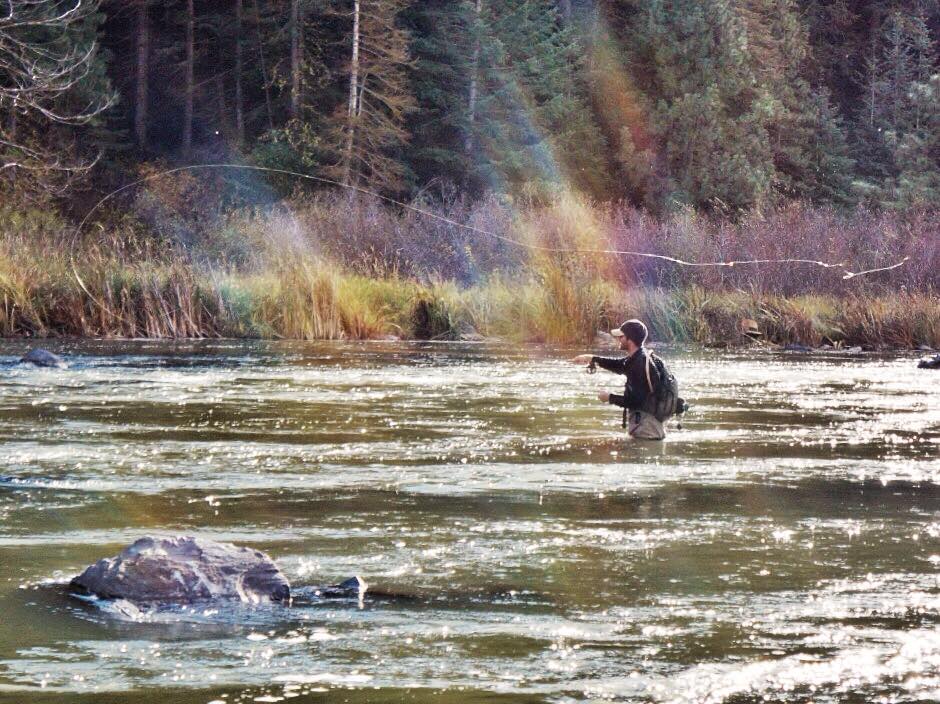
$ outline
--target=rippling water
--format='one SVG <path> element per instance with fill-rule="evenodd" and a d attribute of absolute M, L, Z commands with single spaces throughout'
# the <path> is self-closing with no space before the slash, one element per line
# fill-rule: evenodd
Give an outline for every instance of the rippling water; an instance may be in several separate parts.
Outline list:
<path fill-rule="evenodd" d="M 572 350 L 419 344 L 365 344 L 84 342 L 64 347 L 73 362 L 67 371 L 16 366 L 23 343 L 0 344 L 0 702 L 75 702 L 429 701 L 846 702 L 937 701 L 940 688 L 940 373 L 915 369 L 912 359 L 665 351 L 695 409 L 664 445 L 623 442 L 617 410 L 594 401 L 596 387 L 616 388 L 613 375 L 590 376 L 563 361 Z M 61 585 L 85 566 L 147 533 L 185 533 L 256 546 L 274 556 L 295 585 L 334 583 L 358 573 L 383 595 L 295 607 L 240 607 L 147 613 L 70 599 Z"/>

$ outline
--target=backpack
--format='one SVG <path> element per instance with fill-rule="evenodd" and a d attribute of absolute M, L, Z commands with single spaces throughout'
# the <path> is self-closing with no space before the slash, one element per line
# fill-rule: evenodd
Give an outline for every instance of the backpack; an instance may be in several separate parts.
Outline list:
<path fill-rule="evenodd" d="M 678 382 L 674 374 L 670 372 L 661 358 L 651 353 L 647 353 L 646 369 L 647 381 L 650 391 L 646 404 L 646 411 L 655 416 L 660 422 L 664 422 L 673 416 L 680 415 L 687 409 L 687 404 L 679 395 Z M 659 375 L 659 382 L 655 387 L 651 381 L 650 364 L 655 365 Z"/>

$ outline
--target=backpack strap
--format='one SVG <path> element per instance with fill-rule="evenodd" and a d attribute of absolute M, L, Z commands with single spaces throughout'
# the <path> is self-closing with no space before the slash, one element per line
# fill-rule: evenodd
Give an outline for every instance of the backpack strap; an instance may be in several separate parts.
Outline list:
<path fill-rule="evenodd" d="M 652 353 L 648 353 L 646 357 L 646 363 L 645 367 L 646 375 L 650 393 L 654 393 L 653 385 L 651 380 L 650 369 L 650 365 L 652 357 Z"/>

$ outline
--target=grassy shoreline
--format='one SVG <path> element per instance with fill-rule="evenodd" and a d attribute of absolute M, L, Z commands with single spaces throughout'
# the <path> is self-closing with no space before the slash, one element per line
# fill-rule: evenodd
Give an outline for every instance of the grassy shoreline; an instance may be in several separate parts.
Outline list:
<path fill-rule="evenodd" d="M 31 269 L 0 267 L 0 337 L 204 338 L 227 337 L 301 339 L 452 339 L 499 338 L 515 342 L 583 343 L 627 317 L 640 317 L 648 323 L 657 341 L 721 345 L 750 344 L 739 328 L 743 318 L 756 320 L 767 342 L 886 349 L 940 348 L 940 297 L 930 293 L 838 297 L 830 295 L 777 296 L 743 291 L 707 291 L 699 287 L 672 289 L 644 287 L 623 288 L 599 279 L 577 281 L 560 274 L 509 279 L 495 276 L 474 286 L 461 287 L 451 280 L 425 283 L 396 276 L 368 278 L 316 259 L 298 259 L 250 273 L 204 271 L 184 263 L 139 262 L 132 264 L 70 267 L 65 263 L 44 262 Z"/>
<path fill-rule="evenodd" d="M 733 223 L 685 213 L 658 222 L 639 211 L 569 199 L 544 207 L 510 207 L 495 201 L 437 208 L 443 220 L 383 208 L 374 201 L 332 197 L 301 198 L 259 211 L 202 208 L 192 193 L 148 191 L 76 237 L 73 227 L 53 212 L 0 210 L 6 229 L 0 233 L 0 337 L 13 337 L 377 339 L 449 339 L 500 338 L 508 341 L 582 344 L 629 316 L 646 319 L 656 340 L 707 345 L 751 344 L 741 331 L 742 318 L 756 320 L 768 343 L 883 349 L 940 348 L 940 230 L 935 218 L 856 212 L 846 215 L 801 206 Z M 614 248 L 699 260 L 804 257 L 865 267 L 911 257 L 904 267 L 845 281 L 839 269 L 774 263 L 755 267 L 689 268 L 658 260 L 613 257 L 597 251 Z M 457 221 L 503 237 L 475 239 Z M 545 248 L 577 249 L 578 253 L 549 251 Z"/>

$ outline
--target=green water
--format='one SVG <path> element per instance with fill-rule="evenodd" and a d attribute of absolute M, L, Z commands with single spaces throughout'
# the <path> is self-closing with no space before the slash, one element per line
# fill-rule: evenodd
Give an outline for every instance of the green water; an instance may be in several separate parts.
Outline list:
<path fill-rule="evenodd" d="M 392 343 L 365 344 L 84 342 L 55 347 L 72 358 L 68 371 L 16 366 L 25 343 L 0 343 L 0 702 L 177 703 L 302 701 L 567 702 L 606 700 L 640 702 L 896 702 L 940 700 L 940 374 L 917 369 L 911 358 L 665 351 L 695 411 L 662 445 L 623 442 L 617 410 L 594 400 L 597 387 L 617 388 L 613 375 L 590 376 L 563 361 L 575 350 Z M 62 584 L 88 564 L 149 533 L 189 534 L 250 545 L 271 553 L 295 585 L 333 583 L 357 574 L 388 596 L 293 607 L 234 605 L 140 616 L 68 598 Z"/>

